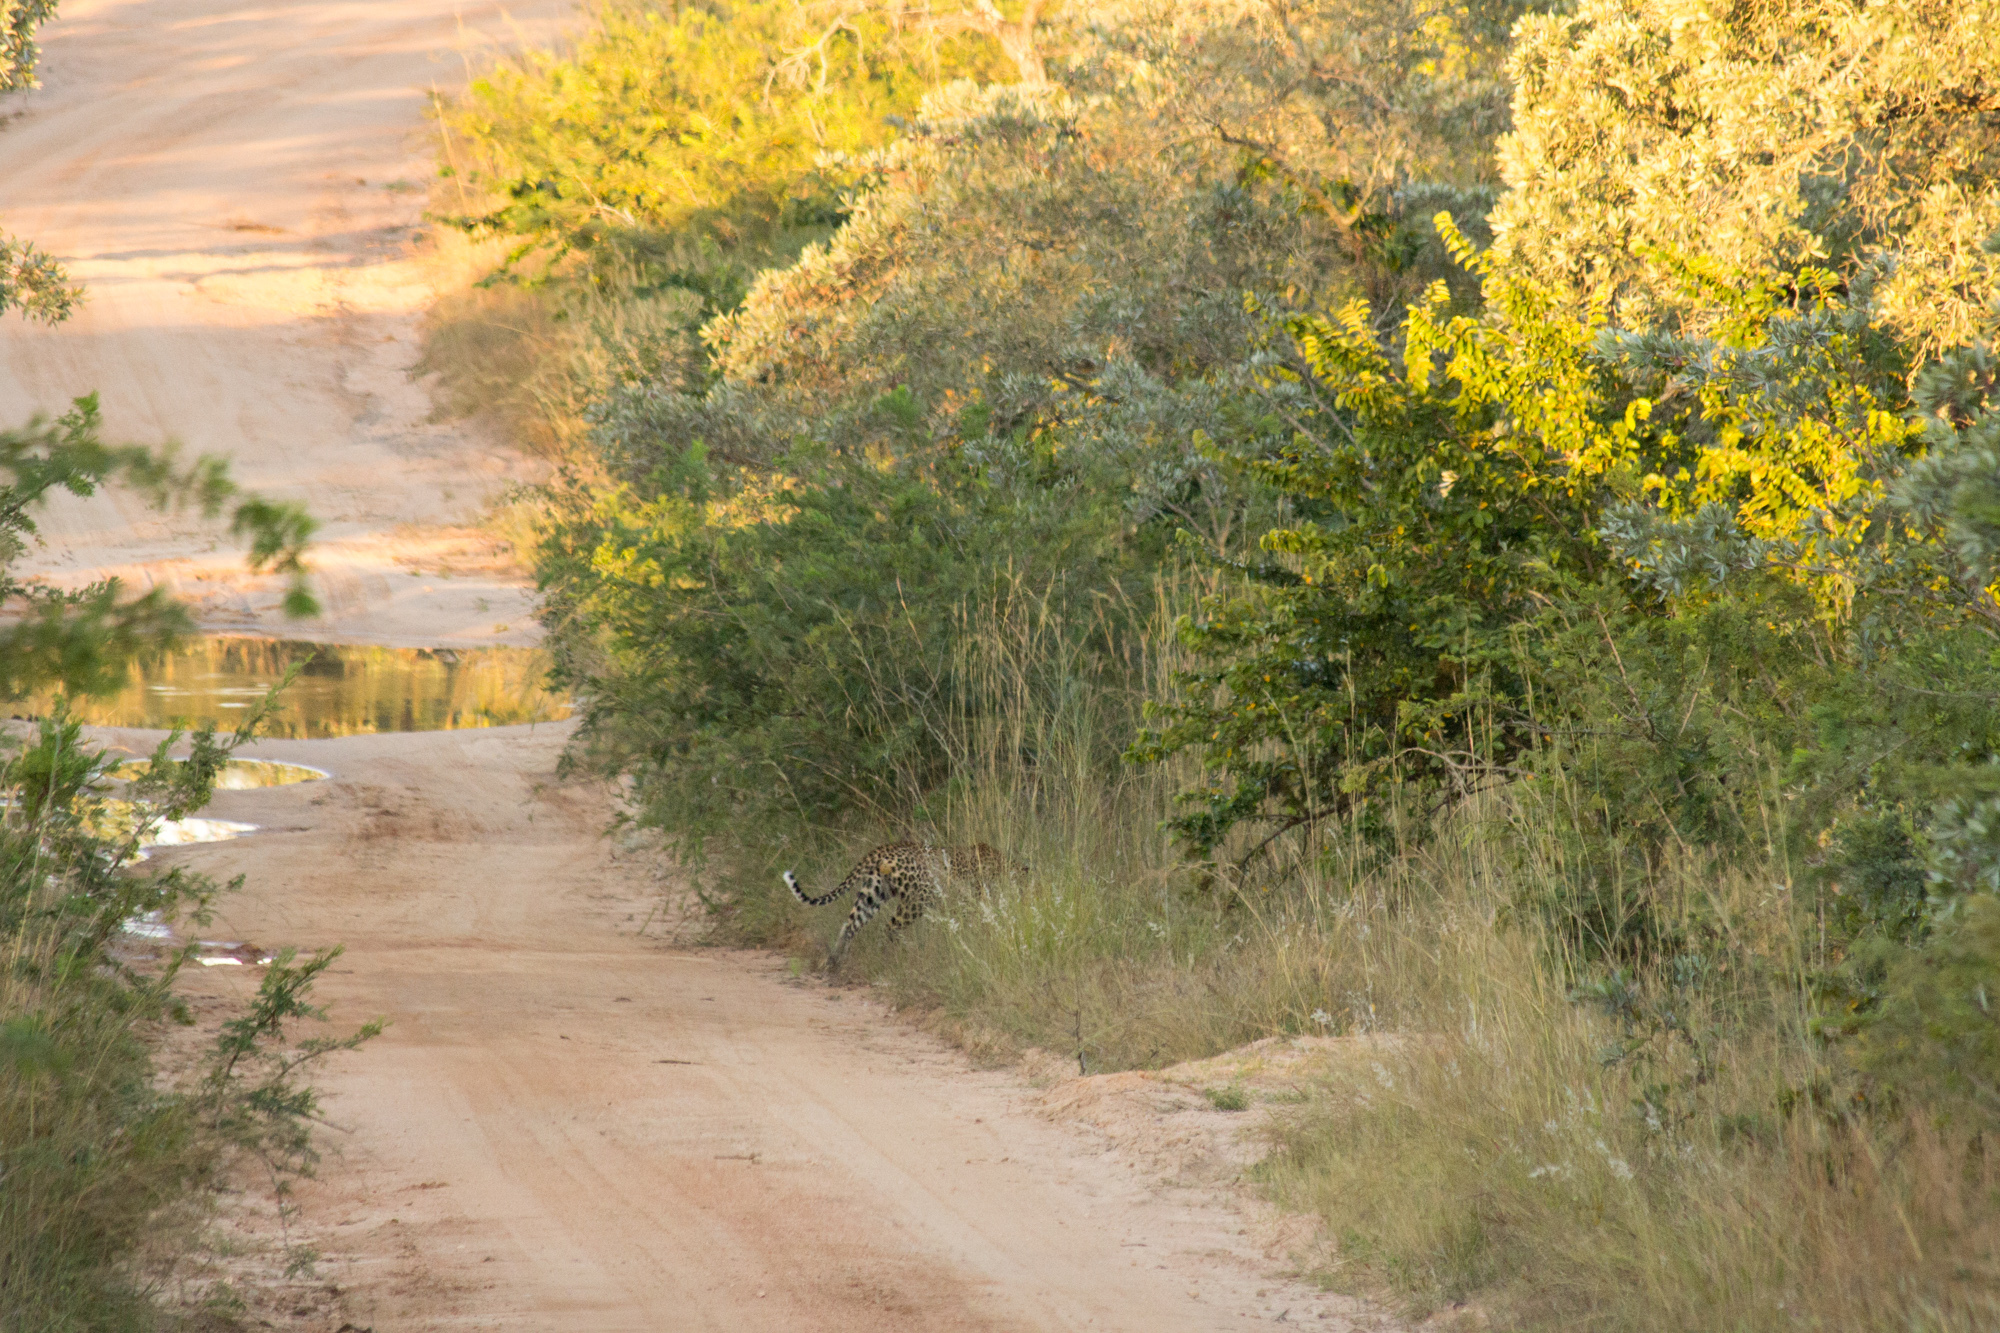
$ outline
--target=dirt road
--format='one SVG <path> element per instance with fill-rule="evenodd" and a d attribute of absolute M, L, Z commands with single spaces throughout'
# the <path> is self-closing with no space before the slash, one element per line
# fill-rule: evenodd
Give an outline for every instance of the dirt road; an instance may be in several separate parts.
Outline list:
<path fill-rule="evenodd" d="M 1213 1330 L 1265 1319 L 1354 1327 L 1322 1294 L 1269 1276 L 1274 1264 L 1225 1193 L 1160 1187 L 1156 1161 L 1044 1115 L 1045 1099 L 1009 1072 L 979 1072 L 856 993 L 793 979 L 770 957 L 672 946 L 638 930 L 657 900 L 647 857 L 620 859 L 600 832 L 605 808 L 589 791 L 544 786 L 561 743 L 559 727 L 265 743 L 258 753 L 331 770 L 331 782 L 219 795 L 211 813 L 266 829 L 242 841 L 173 850 L 168 856 L 250 880 L 215 928 L 263 946 L 344 941 L 348 949 L 321 991 L 346 1023 L 386 1015 L 390 1031 L 324 1079 L 341 1153 L 302 1195 L 304 1226 L 340 1296 L 294 1326 L 388 1330 L 487 1328 L 603 1333 L 631 1330 Z M 256 984 L 253 970 L 212 968 L 195 979 L 214 996 Z"/>
<path fill-rule="evenodd" d="M 1050 1118 L 1044 1096 L 1010 1073 L 978 1072 L 854 993 L 790 979 L 772 958 L 671 947 L 638 931 L 657 899 L 653 864 L 613 855 L 600 796 L 547 787 L 562 733 L 550 728 L 264 744 L 258 752 L 331 770 L 329 783 L 222 794 L 210 814 L 263 828 L 245 840 L 163 853 L 250 883 L 213 929 L 267 946 L 347 944 L 320 993 L 346 1024 L 385 1015 L 389 1033 L 325 1077 L 337 1154 L 305 1192 L 289 1242 L 319 1249 L 321 1280 L 283 1283 L 283 1326 L 304 1330 L 838 1330 L 1039 1329 L 1212 1330 L 1258 1319 L 1352 1327 L 1319 1293 L 1265 1276 L 1272 1264 L 1227 1196 L 1160 1186 L 1161 1158 Z M 45 35 L 45 89 L 0 105 L 0 223 L 65 257 L 91 297 L 74 321 L 53 330 L 0 318 L 0 422 L 99 389 L 113 434 L 230 454 L 248 485 L 309 503 L 327 525 L 315 558 L 329 615 L 305 632 L 327 639 L 445 645 L 527 639 L 527 589 L 502 570 L 436 583 L 408 575 L 479 541 L 461 525 L 525 463 L 458 425 L 433 423 L 424 387 L 408 378 L 429 281 L 412 242 L 427 168 L 417 130 L 428 87 L 460 81 L 459 45 L 507 30 L 499 4 L 468 0 L 69 0 Z M 201 531 L 115 499 L 53 509 L 27 567 L 69 583 L 109 571 L 178 588 L 214 629 L 301 631 L 274 618 L 275 588 L 244 581 Z M 209 1014 L 256 981 L 255 969 L 212 968 L 193 978 Z M 532 35 L 564 6 L 511 3 L 508 18 Z M 1171 1104 L 1204 1115 L 1198 1094 Z"/>
<path fill-rule="evenodd" d="M 208 625 L 340 640 L 459 645 L 526 641 L 534 632 L 525 580 L 480 558 L 493 545 L 465 527 L 499 488 L 529 470 L 520 458 L 463 424 L 434 422 L 424 386 L 409 379 L 432 273 L 415 242 L 431 168 L 420 128 L 429 89 L 461 86 L 468 55 L 495 39 L 549 31 L 570 5 L 546 0 L 319 0 L 63 0 L 59 20 L 43 29 L 42 89 L 0 99 L 0 226 L 60 256 L 89 291 L 84 309 L 55 329 L 0 316 L 0 421 L 10 425 L 98 390 L 113 435 L 231 456 L 241 481 L 281 498 L 305 500 L 324 526 L 314 557 L 326 619 L 288 626 L 276 613 L 282 585 L 241 579 L 238 552 L 195 523 L 164 519 L 127 497 L 58 504 L 43 522 L 49 545 L 22 563 L 65 584 L 116 572 L 141 587 L 164 581 L 195 602 Z M 457 576 L 448 582 L 410 577 L 449 561 Z"/>

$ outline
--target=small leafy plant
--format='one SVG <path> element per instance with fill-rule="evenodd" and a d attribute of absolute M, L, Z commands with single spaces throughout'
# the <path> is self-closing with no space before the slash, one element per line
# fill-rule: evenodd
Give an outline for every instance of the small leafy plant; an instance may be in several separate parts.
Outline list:
<path fill-rule="evenodd" d="M 1239 1081 L 1225 1086 L 1205 1088 L 1202 1093 L 1213 1109 L 1225 1112 L 1244 1112 L 1250 1107 L 1250 1096 L 1246 1087 Z"/>

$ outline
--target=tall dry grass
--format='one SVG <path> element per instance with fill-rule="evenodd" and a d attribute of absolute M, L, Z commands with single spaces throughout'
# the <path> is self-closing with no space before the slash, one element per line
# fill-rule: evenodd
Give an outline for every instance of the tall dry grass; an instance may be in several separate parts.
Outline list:
<path fill-rule="evenodd" d="M 424 317 L 423 353 L 414 371 L 436 376 L 436 411 L 445 418 L 482 418 L 520 446 L 544 458 L 573 465 L 583 460 L 589 408 L 616 384 L 677 379 L 698 362 L 693 331 L 699 320 L 701 299 L 686 291 L 644 289 L 629 265 L 609 264 L 603 272 L 533 281 L 490 281 L 503 252 L 499 246 L 443 232 L 434 243 L 432 262 L 440 295 Z"/>
<path fill-rule="evenodd" d="M 146 1039 L 154 1022 L 172 1010 L 171 977 L 120 974 L 117 953 L 102 938 L 125 914 L 177 903 L 177 887 L 112 875 L 116 850 L 88 834 L 89 813 L 73 811 L 59 778 L 80 773 L 96 759 L 77 752 L 75 728 L 43 728 L 42 745 L 25 753 L 18 733 L 0 741 L 0 942 L 0 1326 L 10 1331 L 154 1328 L 158 1313 L 137 1269 L 149 1250 L 173 1250 L 203 1209 L 198 1187 L 212 1176 L 223 1145 L 199 1121 L 188 1101 L 158 1087 Z"/>
<path fill-rule="evenodd" d="M 971 1045 L 998 1053 L 1033 1045 L 1062 1051 L 1092 1070 L 1157 1065 L 1259 1036 L 1284 1006 L 1245 1009 L 1225 957 L 1242 925 L 1226 897 L 1188 894 L 1179 860 L 1160 829 L 1176 781 L 1187 774 L 1131 769 L 1120 758 L 1149 691 L 1162 687 L 1179 661 L 1166 627 L 1188 590 L 1163 582 L 1145 591 L 1149 604 L 1105 601 L 1087 626 L 1065 614 L 1052 593 L 1017 588 L 961 612 L 950 684 L 897 681 L 882 706 L 919 714 L 950 756 L 951 783 L 838 834 L 808 839 L 801 869 L 810 883 L 843 876 L 854 851 L 874 840 L 909 838 L 945 844 L 989 842 L 1025 868 L 983 896 L 950 902 L 919 929 L 923 942 L 906 947 L 872 930 L 860 936 L 848 966 L 884 979 L 904 1001 L 936 1011 Z M 816 917 L 798 908 L 783 891 L 754 880 L 734 896 L 739 923 L 760 939 L 788 939 L 809 956 L 840 919 L 832 909 Z"/>
<path fill-rule="evenodd" d="M 1283 1131 L 1263 1180 L 1280 1202 L 1322 1215 L 1340 1245 L 1339 1280 L 1396 1291 L 1420 1307 L 1474 1300 L 1510 1327 L 1584 1329 L 1973 1329 L 1998 1327 L 1996 1174 L 1976 1134 L 1917 1117 L 1885 1121 L 1846 1114 L 1838 1056 L 1811 1032 L 1814 926 L 1768 865 L 1733 869 L 1693 864 L 1664 868 L 1647 888 L 1661 905 L 1704 923 L 1713 974 L 1694 986 L 1638 969 L 1599 983 L 1543 929 L 1513 913 L 1519 878 L 1539 868 L 1514 852 L 1550 811 L 1525 801 L 1506 811 L 1515 837 L 1472 834 L 1375 877 L 1402 881 L 1403 910 L 1374 913 L 1369 934 L 1344 945 L 1397 985 L 1370 1020 L 1405 1037 L 1329 1084 Z M 1650 995 L 1651 1008 L 1616 1002 Z"/>
<path fill-rule="evenodd" d="M 1495 1328 L 1612 1330 L 1985 1329 L 2000 1326 L 2000 1171 L 1976 1134 L 1918 1116 L 1887 1121 L 1850 1114 L 1838 1053 L 1813 1034 L 1812 976 L 1826 964 L 1815 915 L 1793 896 L 1781 857 L 1725 866 L 1691 853 L 1662 860 L 1624 886 L 1683 948 L 1621 967 L 1579 956 L 1539 905 L 1574 891 L 1570 797 L 1559 786 L 1492 790 L 1425 837 L 1388 850 L 1336 839 L 1294 847 L 1256 872 L 1202 889 L 1159 829 L 1189 772 L 1125 767 L 1114 757 L 1144 698 L 1178 665 L 1161 624 L 1176 602 L 1164 589 L 1156 612 L 1111 669 L 1027 601 L 967 618 L 960 648 L 983 710 L 954 724 L 958 780 L 902 823 L 852 831 L 848 851 L 874 834 L 995 843 L 1027 868 L 983 893 L 960 893 L 897 943 L 867 931 L 847 963 L 994 1056 L 1040 1046 L 1095 1072 L 1197 1059 L 1273 1033 L 1370 1034 L 1304 1106 L 1287 1111 L 1258 1182 L 1281 1205 L 1321 1216 L 1339 1254 L 1323 1278 L 1425 1312 L 1467 1301 Z M 831 933 L 839 913 L 811 917 L 773 901 L 809 934 Z M 843 874 L 845 857 L 830 848 L 813 872 Z"/>

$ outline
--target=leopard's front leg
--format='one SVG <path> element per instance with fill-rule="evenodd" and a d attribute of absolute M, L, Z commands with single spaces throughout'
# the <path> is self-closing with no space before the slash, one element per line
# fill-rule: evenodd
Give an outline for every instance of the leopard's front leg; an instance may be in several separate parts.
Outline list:
<path fill-rule="evenodd" d="M 921 918 L 931 907 L 941 900 L 942 895 L 935 881 L 908 889 L 898 903 L 889 923 L 888 929 L 891 939 Z"/>
<path fill-rule="evenodd" d="M 906 928 L 922 915 L 924 906 L 922 902 L 907 895 L 900 899 L 890 917 L 887 928 L 890 938 L 894 939 Z"/>

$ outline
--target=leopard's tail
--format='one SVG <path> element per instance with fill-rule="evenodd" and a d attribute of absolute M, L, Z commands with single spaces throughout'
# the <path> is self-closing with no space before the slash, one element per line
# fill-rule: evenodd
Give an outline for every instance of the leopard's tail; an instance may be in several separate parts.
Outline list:
<path fill-rule="evenodd" d="M 852 885 L 852 878 L 843 882 L 831 891 L 819 896 L 809 895 L 803 888 L 792 870 L 786 870 L 782 877 L 786 885 L 800 902 L 810 907 L 820 907 L 833 902 L 844 895 Z"/>

